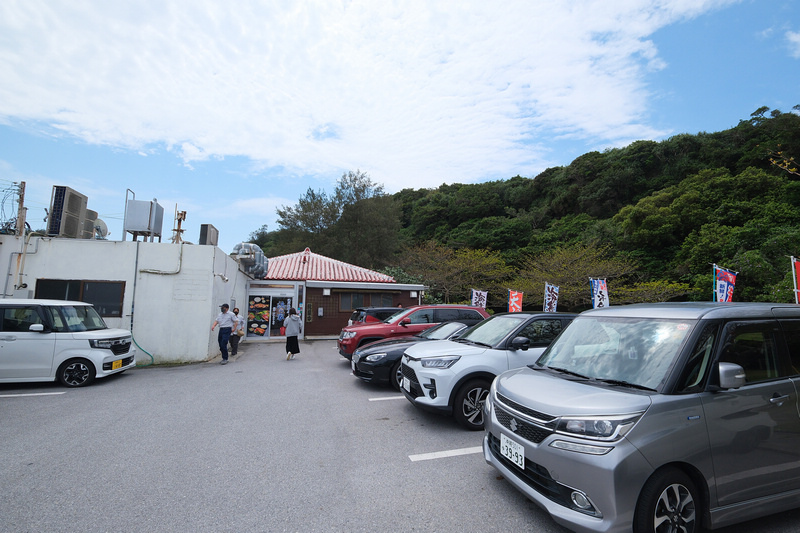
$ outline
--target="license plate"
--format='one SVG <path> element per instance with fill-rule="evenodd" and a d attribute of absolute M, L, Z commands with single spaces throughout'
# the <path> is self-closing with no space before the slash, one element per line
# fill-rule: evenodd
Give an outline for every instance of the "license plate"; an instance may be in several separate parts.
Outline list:
<path fill-rule="evenodd" d="M 525 465 L 524 449 L 522 445 L 509 438 L 505 434 L 501 434 L 500 450 L 502 455 L 524 471 Z"/>
<path fill-rule="evenodd" d="M 403 377 L 402 385 L 405 390 L 409 392 L 411 392 L 411 383 L 408 377 Z"/>
<path fill-rule="evenodd" d="M 112 362 L 112 370 L 120 369 L 122 366 L 122 360 L 117 360 Z"/>

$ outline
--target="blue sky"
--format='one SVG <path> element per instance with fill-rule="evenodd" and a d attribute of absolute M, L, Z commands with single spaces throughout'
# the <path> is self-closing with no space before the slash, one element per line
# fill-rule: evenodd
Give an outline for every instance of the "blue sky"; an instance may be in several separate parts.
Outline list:
<path fill-rule="evenodd" d="M 276 207 L 295 204 L 308 188 L 332 192 L 337 179 L 348 170 L 362 170 L 388 191 L 536 175 L 548 167 L 566 165 L 582 153 L 625 145 L 637 139 L 661 140 L 675 134 L 719 131 L 734 126 L 762 105 L 789 113 L 800 101 L 800 0 L 735 0 L 613 1 L 508 0 L 504 2 L 404 0 L 298 0 L 282 2 L 159 1 L 27 0 L 0 4 L 0 188 L 25 181 L 27 219 L 34 229 L 43 228 L 53 185 L 66 185 L 83 193 L 110 229 L 109 239 L 121 240 L 127 189 L 139 200 L 157 199 L 164 209 L 163 242 L 171 238 L 175 211 L 186 211 L 184 240 L 198 242 L 200 224 L 212 224 L 220 230 L 219 245 L 226 253 L 263 225 L 277 230 Z M 13 202 L 5 200 L 1 215 L 13 214 Z"/>

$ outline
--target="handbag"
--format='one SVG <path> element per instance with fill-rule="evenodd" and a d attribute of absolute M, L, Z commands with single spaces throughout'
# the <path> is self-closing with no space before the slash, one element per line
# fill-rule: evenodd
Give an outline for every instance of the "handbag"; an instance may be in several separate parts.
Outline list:
<path fill-rule="evenodd" d="M 280 334 L 281 336 L 285 336 L 285 327 L 281 326 L 279 329 Z"/>
<path fill-rule="evenodd" d="M 238 329 L 236 333 L 237 336 L 242 337 L 246 334 L 245 333 L 243 329 Z"/>

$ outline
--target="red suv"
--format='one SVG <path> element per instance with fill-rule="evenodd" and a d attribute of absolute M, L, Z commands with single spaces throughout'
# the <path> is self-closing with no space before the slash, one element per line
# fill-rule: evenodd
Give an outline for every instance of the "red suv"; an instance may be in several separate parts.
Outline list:
<path fill-rule="evenodd" d="M 395 314 L 381 322 L 348 326 L 342 329 L 338 341 L 339 353 L 347 359 L 351 359 L 353 351 L 364 344 L 386 338 L 413 335 L 442 322 L 455 321 L 461 322 L 470 326 L 477 323 L 490 316 L 483 308 L 461 305 L 421 305 L 398 310 Z"/>

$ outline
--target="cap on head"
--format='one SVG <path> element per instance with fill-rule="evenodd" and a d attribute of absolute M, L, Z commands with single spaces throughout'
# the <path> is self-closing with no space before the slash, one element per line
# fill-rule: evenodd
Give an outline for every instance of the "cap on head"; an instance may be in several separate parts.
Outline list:
<path fill-rule="evenodd" d="M 220 305 L 220 308 L 227 309 L 229 308 L 229 305 L 227 303 Z"/>

